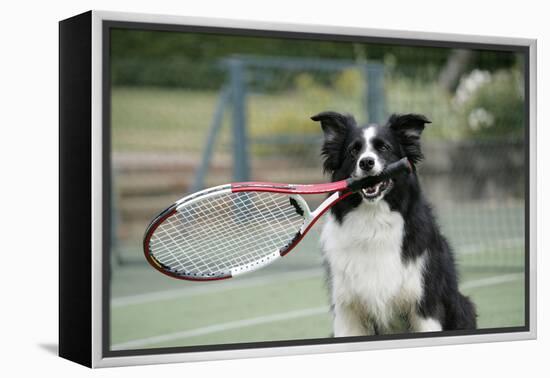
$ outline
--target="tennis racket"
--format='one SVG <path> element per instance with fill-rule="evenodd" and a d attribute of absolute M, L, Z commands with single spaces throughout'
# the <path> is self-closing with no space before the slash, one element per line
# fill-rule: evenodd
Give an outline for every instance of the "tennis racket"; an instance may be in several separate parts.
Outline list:
<path fill-rule="evenodd" d="M 335 204 L 357 191 L 380 184 L 389 179 L 412 170 L 410 163 L 405 158 L 388 166 L 381 174 L 358 179 L 351 178 L 337 182 L 309 185 L 298 185 L 263 182 L 245 182 L 222 185 L 203 190 L 182 198 L 160 213 L 150 224 L 145 233 L 143 244 L 146 259 L 157 270 L 174 278 L 197 281 L 219 280 L 232 277 L 261 268 L 288 254 L 300 241 L 320 217 Z M 301 195 L 327 193 L 333 193 L 312 212 Z"/>

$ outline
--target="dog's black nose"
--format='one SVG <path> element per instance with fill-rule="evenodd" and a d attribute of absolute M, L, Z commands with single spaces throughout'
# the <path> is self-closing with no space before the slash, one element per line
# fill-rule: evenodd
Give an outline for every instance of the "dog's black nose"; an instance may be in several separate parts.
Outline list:
<path fill-rule="evenodd" d="M 359 161 L 359 166 L 362 170 L 366 171 L 370 171 L 374 166 L 375 164 L 375 160 L 371 157 L 367 157 L 362 159 Z"/>

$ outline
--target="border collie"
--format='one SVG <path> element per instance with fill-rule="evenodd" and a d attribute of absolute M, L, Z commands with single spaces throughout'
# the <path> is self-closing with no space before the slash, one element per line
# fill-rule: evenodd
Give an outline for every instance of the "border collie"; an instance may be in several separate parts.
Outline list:
<path fill-rule="evenodd" d="M 422 194 L 415 167 L 423 158 L 420 143 L 420 137 L 425 125 L 430 122 L 425 116 L 413 114 L 392 115 L 385 126 L 373 124 L 358 128 L 353 117 L 333 112 L 323 112 L 311 118 L 320 122 L 325 137 L 321 152 L 324 159 L 324 170 L 330 174 L 333 181 L 354 177 L 374 176 L 381 173 L 388 164 L 407 156 L 414 168 L 412 173 L 365 188 L 336 204 L 329 213 L 321 234 L 321 243 L 327 270 L 333 317 L 334 337 L 382 334 L 402 332 L 425 332 L 476 328 L 476 316 L 474 304 L 459 292 L 454 257 L 448 242 L 441 233 L 430 206 Z"/>

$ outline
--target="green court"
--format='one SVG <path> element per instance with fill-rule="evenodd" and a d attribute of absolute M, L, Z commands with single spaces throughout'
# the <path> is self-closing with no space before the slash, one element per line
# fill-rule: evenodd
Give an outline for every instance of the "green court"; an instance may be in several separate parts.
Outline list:
<path fill-rule="evenodd" d="M 199 283 L 176 280 L 162 275 L 138 260 L 132 264 L 113 266 L 111 313 L 111 345 L 113 350 L 181 346 L 318 338 L 329 337 L 331 332 L 331 320 L 328 303 L 328 293 L 320 263 L 321 259 L 317 245 L 319 226 L 316 226 L 295 251 L 267 268 L 242 277 L 219 282 Z M 461 272 L 461 286 L 463 293 L 470 296 L 476 305 L 479 316 L 478 323 L 480 328 L 520 326 L 524 324 L 524 296 L 523 249 L 518 247 L 516 238 L 516 244 L 503 245 L 497 250 L 461 247 L 457 256 Z M 478 246 L 488 247 L 479 240 Z"/>

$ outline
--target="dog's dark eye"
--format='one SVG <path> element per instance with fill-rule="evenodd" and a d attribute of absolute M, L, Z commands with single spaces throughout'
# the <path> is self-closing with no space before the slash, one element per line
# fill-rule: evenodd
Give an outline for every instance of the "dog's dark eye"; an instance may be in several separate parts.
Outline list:
<path fill-rule="evenodd" d="M 383 152 L 388 151 L 392 148 L 389 145 L 381 141 L 377 141 L 379 142 L 375 143 L 375 147 L 378 151 Z"/>
<path fill-rule="evenodd" d="M 360 152 L 362 147 L 360 143 L 357 143 L 353 145 L 349 148 L 349 153 L 352 157 L 356 157 L 359 153 Z"/>

